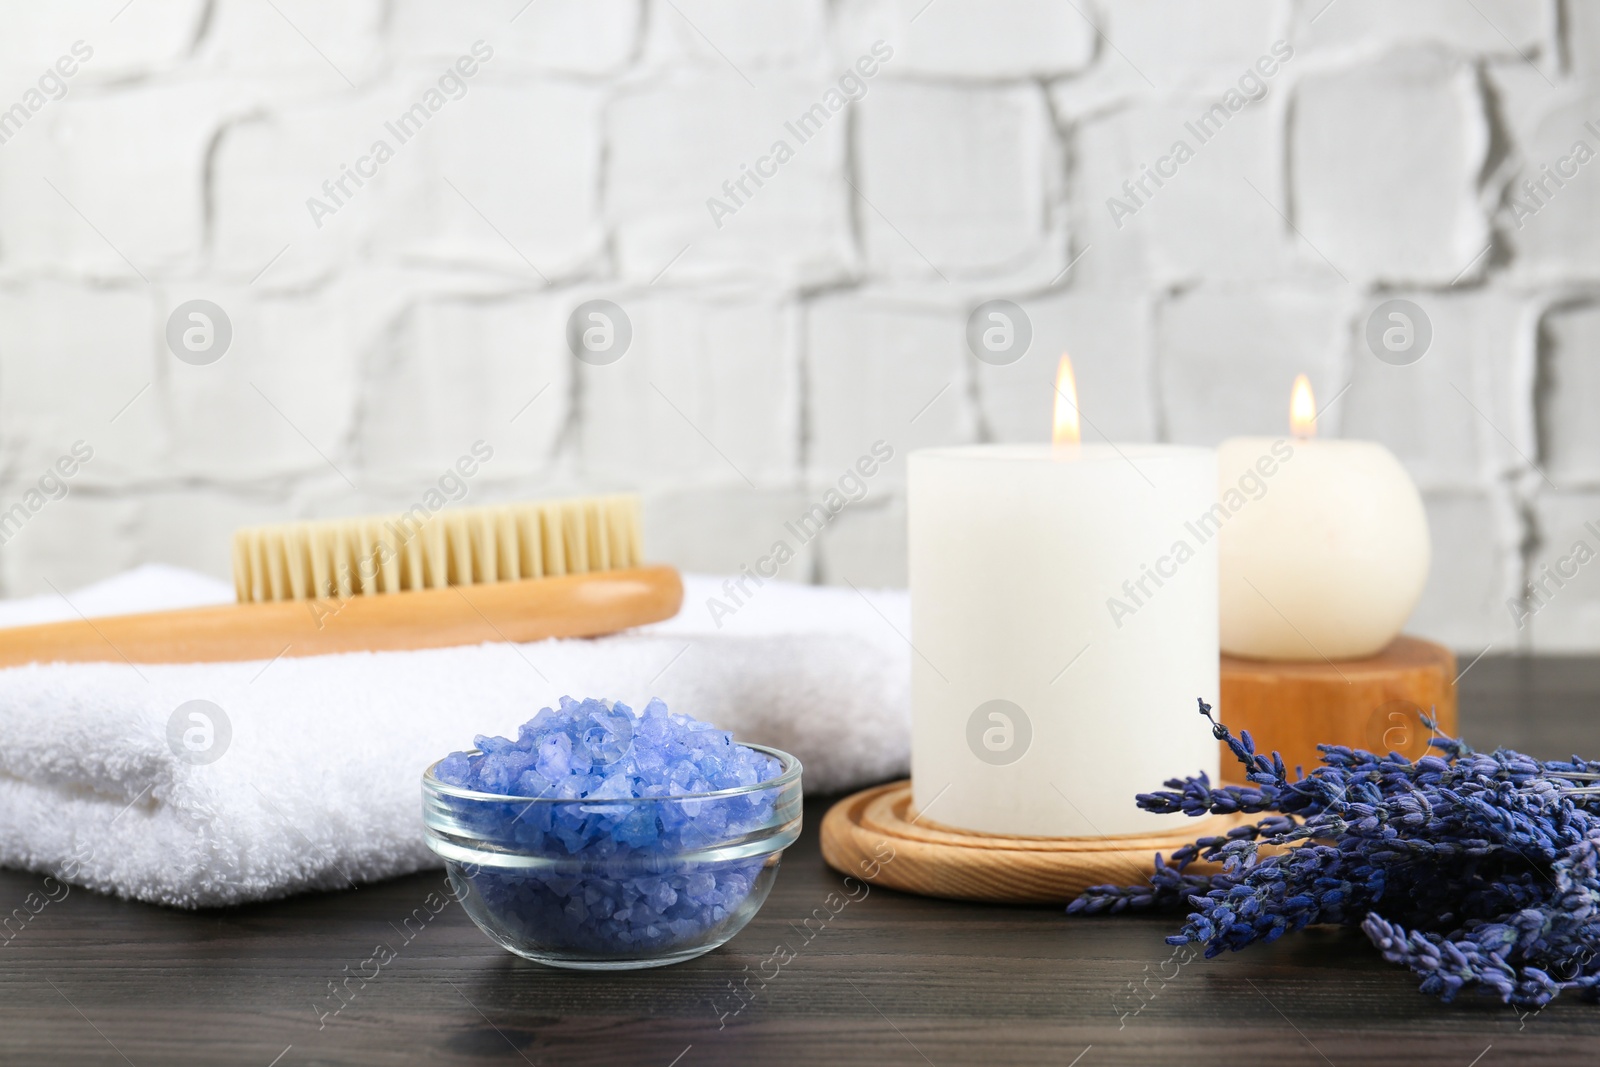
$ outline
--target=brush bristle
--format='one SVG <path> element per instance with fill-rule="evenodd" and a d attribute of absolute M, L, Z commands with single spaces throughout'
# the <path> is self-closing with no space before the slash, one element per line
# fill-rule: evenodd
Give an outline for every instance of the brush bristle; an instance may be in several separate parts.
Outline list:
<path fill-rule="evenodd" d="M 253 602 L 352 596 L 577 574 L 639 566 L 642 561 L 639 499 L 632 494 L 457 509 L 428 514 L 418 508 L 400 514 L 287 523 L 239 529 L 233 536 L 234 571 L 238 601 Z"/>

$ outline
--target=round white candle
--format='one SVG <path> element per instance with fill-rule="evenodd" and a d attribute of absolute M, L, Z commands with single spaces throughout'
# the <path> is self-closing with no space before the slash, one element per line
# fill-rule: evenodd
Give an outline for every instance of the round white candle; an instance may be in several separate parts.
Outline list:
<path fill-rule="evenodd" d="M 1397 459 L 1383 446 L 1367 441 L 1252 438 L 1227 439 L 1219 448 L 1220 601 L 1222 650 L 1230 655 L 1269 660 L 1338 660 L 1373 656 L 1399 634 L 1419 599 L 1431 563 L 1428 527 L 1421 496 Z"/>
<path fill-rule="evenodd" d="M 1169 777 L 1218 770 L 1218 746 L 1196 710 L 1196 698 L 1217 702 L 1218 672 L 1216 539 L 1198 537 L 1191 527 L 1215 502 L 1216 462 L 1210 449 L 1163 446 L 991 446 L 921 450 L 908 458 L 909 562 L 912 606 L 913 802 L 927 822 L 999 834 L 1037 836 L 1096 836 L 1156 831 L 1184 823 L 1185 816 L 1156 817 L 1136 809 L 1133 794 L 1156 789 Z"/>

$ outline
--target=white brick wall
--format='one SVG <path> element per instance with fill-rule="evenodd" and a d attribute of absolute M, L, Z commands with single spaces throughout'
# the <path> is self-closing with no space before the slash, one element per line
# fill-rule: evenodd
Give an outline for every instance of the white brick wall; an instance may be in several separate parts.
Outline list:
<path fill-rule="evenodd" d="M 857 138 L 861 230 L 871 270 L 881 277 L 1014 278 L 1014 282 L 1044 284 L 1064 266 L 1065 242 L 1050 208 L 1059 201 L 1061 162 L 1049 121 L 1044 94 L 1031 85 L 999 88 L 896 82 L 887 79 L 862 101 Z"/>
<path fill-rule="evenodd" d="M 1212 443 L 1232 433 L 1281 431 L 1290 379 L 1304 370 L 1331 408 L 1326 430 L 1385 442 L 1423 487 L 1434 529 L 1435 568 L 1413 627 L 1466 650 L 1600 650 L 1600 564 L 1583 567 L 1518 626 L 1513 602 L 1600 519 L 1600 16 L 1588 0 L 1073 0 L 527 0 L 46 4 L 0 0 L 0 114 L 19 101 L 28 116 L 0 142 L 0 508 L 14 502 L 77 439 L 95 456 L 0 553 L 0 592 L 29 594 L 155 559 L 226 572 L 228 531 L 239 523 L 407 506 L 478 437 L 497 449 L 470 487 L 474 501 L 628 487 L 643 491 L 656 554 L 697 570 L 734 569 L 765 553 L 795 517 L 880 437 L 896 450 L 866 495 L 785 568 L 791 578 L 866 585 L 904 581 L 904 455 L 924 444 L 1044 438 L 1056 354 L 1074 353 L 1085 413 L 1115 439 Z M 965 349 L 966 315 L 991 298 L 1019 303 L 1034 328 L 1028 355 L 1008 367 L 981 365 Z M 634 329 L 629 351 L 607 367 L 578 364 L 565 344 L 568 315 L 591 298 L 619 303 Z M 1390 367 L 1366 349 L 1365 320 L 1390 297 L 1423 307 L 1435 338 L 1421 363 Z M 199 297 L 224 307 L 235 336 L 222 360 L 198 367 L 175 359 L 164 338 L 173 308 Z M 317 225 L 307 206 L 433 89 L 426 124 Z M 1194 153 L 1120 216 L 1110 205 L 1182 140 Z M 457 94 L 439 80 L 479 40 L 492 49 Z M 59 89 L 43 72 L 80 41 L 94 52 Z M 1226 121 L 1203 141 L 1187 125 L 1209 112 Z M 822 121 L 803 139 L 789 125 L 808 112 Z"/>
<path fill-rule="evenodd" d="M 1185 93 L 1086 117 L 1078 126 L 1074 144 L 1079 164 L 1073 215 L 1079 247 L 1094 247 L 1074 270 L 1077 283 L 1108 284 L 1147 291 L 1153 283 L 1193 280 L 1260 279 L 1298 269 L 1297 249 L 1283 238 L 1283 223 L 1273 206 L 1285 204 L 1282 148 L 1284 99 L 1279 84 L 1266 99 L 1233 117 L 1216 138 L 1196 147 L 1195 156 L 1145 204 L 1135 206 L 1122 191 L 1122 185 L 1170 152 L 1178 138 L 1196 141 L 1183 127 L 1205 111 L 1217 94 Z M 1113 195 L 1137 212 L 1113 218 L 1105 201 Z M 1316 260 L 1307 272 L 1328 269 Z"/>
<path fill-rule="evenodd" d="M 1415 282 L 1449 285 L 1487 245 L 1487 224 L 1476 198 L 1476 183 L 1488 146 L 1487 122 L 1475 70 L 1463 57 L 1432 47 L 1397 50 L 1375 61 L 1313 73 L 1302 82 L 1295 95 L 1289 160 L 1294 204 L 1305 242 L 1352 280 L 1372 282 Z"/>

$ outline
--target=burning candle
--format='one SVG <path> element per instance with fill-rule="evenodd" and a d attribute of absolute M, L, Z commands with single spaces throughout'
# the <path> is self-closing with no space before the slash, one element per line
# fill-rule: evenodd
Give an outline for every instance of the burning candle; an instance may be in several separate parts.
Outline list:
<path fill-rule="evenodd" d="M 1208 513 L 1215 499 L 1216 456 L 1206 448 L 1148 445 L 1082 444 L 1070 362 L 1063 356 L 1058 376 L 1054 443 L 928 449 L 912 453 L 908 461 L 909 565 L 912 606 L 913 804 L 923 822 L 1006 835 L 1082 837 L 1160 830 L 1162 821 L 1135 808 L 1131 794 L 1153 788 L 1180 769 L 1218 772 L 1218 746 L 1193 720 L 1196 697 L 1214 701 L 1218 688 L 1216 540 L 1192 535 L 1188 526 Z"/>
<path fill-rule="evenodd" d="M 1291 393 L 1291 439 L 1233 438 L 1219 448 L 1219 499 L 1214 519 L 1220 531 L 1220 633 L 1222 650 L 1230 655 L 1269 660 L 1341 660 L 1373 656 L 1397 637 L 1420 597 L 1431 559 L 1425 507 L 1415 486 L 1393 454 L 1375 442 L 1316 439 L 1316 409 L 1309 381 L 1301 374 Z"/>

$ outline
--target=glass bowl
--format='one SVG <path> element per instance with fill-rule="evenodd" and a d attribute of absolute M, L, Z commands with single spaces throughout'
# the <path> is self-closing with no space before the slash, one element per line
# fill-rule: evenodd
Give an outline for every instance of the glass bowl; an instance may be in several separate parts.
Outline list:
<path fill-rule="evenodd" d="M 797 839 L 801 826 L 801 763 L 793 755 L 760 745 L 745 746 L 779 761 L 779 774 L 758 784 L 678 796 L 611 799 L 571 799 L 509 796 L 471 791 L 438 780 L 436 762 L 423 775 L 423 819 L 427 844 L 445 863 L 454 892 L 475 924 L 496 943 L 518 955 L 556 967 L 615 971 L 660 966 L 695 958 L 730 940 L 759 910 L 775 880 L 783 850 Z"/>

